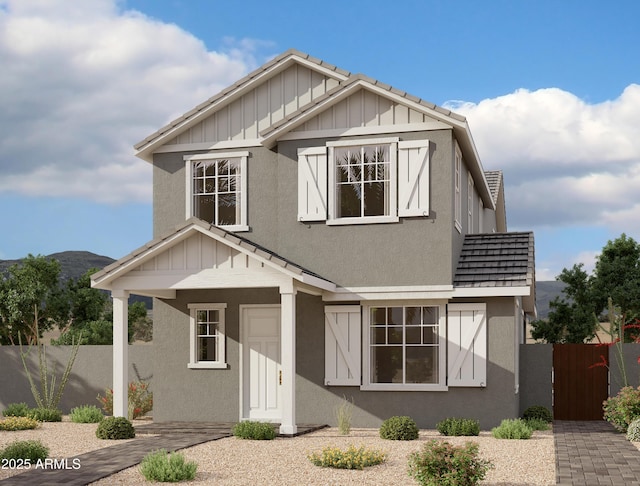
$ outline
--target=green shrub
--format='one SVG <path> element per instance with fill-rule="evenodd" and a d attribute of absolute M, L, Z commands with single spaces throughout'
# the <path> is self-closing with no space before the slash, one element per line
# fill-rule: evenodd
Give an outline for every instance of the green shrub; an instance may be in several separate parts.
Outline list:
<path fill-rule="evenodd" d="M 393 416 L 383 422 L 379 431 L 380 438 L 391 440 L 414 440 L 418 438 L 419 434 L 418 428 L 414 420 L 407 416 Z"/>
<path fill-rule="evenodd" d="M 535 405 L 527 408 L 523 413 L 522 418 L 526 420 L 534 419 L 538 419 L 544 421 L 548 423 L 552 422 L 553 418 L 552 412 L 546 407 L 539 405 Z"/>
<path fill-rule="evenodd" d="M 99 423 L 104 417 L 102 411 L 97 407 L 93 405 L 83 405 L 83 406 L 72 408 L 70 412 L 70 417 L 73 423 Z"/>
<path fill-rule="evenodd" d="M 34 429 L 39 426 L 39 422 L 33 418 L 27 417 L 20 417 L 10 416 L 0 421 L 0 431 L 12 431 Z"/>
<path fill-rule="evenodd" d="M 96 436 L 101 439 L 112 439 L 117 440 L 135 438 L 135 430 L 131 422 L 127 419 L 123 417 L 105 417 L 99 424 L 96 431 Z"/>
<path fill-rule="evenodd" d="M 361 470 L 367 467 L 380 464 L 385 461 L 386 455 L 381 451 L 373 449 L 369 449 L 362 446 L 358 448 L 351 445 L 345 450 L 334 447 L 326 447 L 320 452 L 314 452 L 307 457 L 315 466 L 328 467 L 342 469 L 357 469 Z"/>
<path fill-rule="evenodd" d="M 441 435 L 450 436 L 478 436 L 480 431 L 479 422 L 473 419 L 457 418 L 448 418 L 436 424 L 436 428 Z"/>
<path fill-rule="evenodd" d="M 147 481 L 166 482 L 176 482 L 195 479 L 197 467 L 197 463 L 193 462 L 186 462 L 184 456 L 179 453 L 169 453 L 165 450 L 159 450 L 145 455 L 140 465 L 140 471 Z"/>
<path fill-rule="evenodd" d="M 62 411 L 57 409 L 45 408 L 34 408 L 29 411 L 28 416 L 38 421 L 43 422 L 62 422 Z"/>
<path fill-rule="evenodd" d="M 9 404 L 7 408 L 2 412 L 3 416 L 8 417 L 27 417 L 30 410 L 29 406 L 26 403 L 22 402 L 20 403 L 15 403 Z"/>
<path fill-rule="evenodd" d="M 498 427 L 492 429 L 492 436 L 499 439 L 528 439 L 531 437 L 533 430 L 521 419 L 504 419 Z"/>
<path fill-rule="evenodd" d="M 409 457 L 409 476 L 413 477 L 418 483 L 424 486 L 444 486 L 475 485 L 485 477 L 487 472 L 493 465 L 490 461 L 477 458 L 479 445 L 470 441 L 463 446 L 454 446 L 447 442 L 441 442 L 434 439 L 426 443 L 421 451 L 412 453 Z"/>
<path fill-rule="evenodd" d="M 342 403 L 336 407 L 335 413 L 337 421 L 339 431 L 341 435 L 349 435 L 351 428 L 351 422 L 353 410 L 353 399 L 350 401 L 344 397 Z"/>
<path fill-rule="evenodd" d="M 0 459 L 21 459 L 35 462 L 39 459 L 42 460 L 48 457 L 49 449 L 38 440 L 26 440 L 24 441 L 16 441 L 11 443 L 4 449 L 0 451 Z"/>
<path fill-rule="evenodd" d="M 635 442 L 640 442 L 640 418 L 637 418 L 630 423 L 627 430 L 626 434 L 626 438 L 630 441 Z"/>
<path fill-rule="evenodd" d="M 619 432 L 626 432 L 629 425 L 634 419 L 640 417 L 640 386 L 636 389 L 630 386 L 622 388 L 616 396 L 608 398 L 603 404 L 604 416 L 605 420 L 609 421 Z"/>
<path fill-rule="evenodd" d="M 532 418 L 528 419 L 524 419 L 524 421 L 528 427 L 534 431 L 544 431 L 549 429 L 549 424 L 547 421 L 537 418 Z"/>
<path fill-rule="evenodd" d="M 243 421 L 234 425 L 232 433 L 235 436 L 242 439 L 263 440 L 271 440 L 276 437 L 276 433 L 272 424 L 264 422 L 254 421 Z"/>

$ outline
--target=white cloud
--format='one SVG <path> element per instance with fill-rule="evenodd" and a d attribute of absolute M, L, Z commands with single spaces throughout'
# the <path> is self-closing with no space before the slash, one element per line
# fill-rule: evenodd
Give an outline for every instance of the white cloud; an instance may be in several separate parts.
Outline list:
<path fill-rule="evenodd" d="M 640 206 L 637 202 L 640 191 L 640 138 L 636 130 L 640 123 L 640 85 L 631 84 L 616 99 L 591 105 L 568 92 L 555 88 L 534 91 L 520 90 L 508 95 L 482 101 L 478 104 L 459 102 L 448 103 L 450 108 L 467 117 L 485 168 L 504 170 L 509 223 L 510 228 L 558 227 L 572 225 L 602 225 L 617 233 L 640 234 L 640 220 L 637 216 Z"/>
<path fill-rule="evenodd" d="M 175 25 L 160 22 L 135 11 L 123 10 L 116 0 L 85 0 L 71 3 L 65 0 L 0 0 L 0 63 L 3 71 L 0 82 L 0 165 L 3 175 L 0 181 L 0 192 L 8 191 L 23 194 L 80 196 L 103 202 L 150 201 L 150 170 L 146 163 L 134 158 L 132 145 L 175 117 L 185 112 L 237 80 L 257 65 L 255 54 L 265 44 L 247 39 L 238 41 L 228 40 L 222 52 L 209 51 L 202 41 Z"/>

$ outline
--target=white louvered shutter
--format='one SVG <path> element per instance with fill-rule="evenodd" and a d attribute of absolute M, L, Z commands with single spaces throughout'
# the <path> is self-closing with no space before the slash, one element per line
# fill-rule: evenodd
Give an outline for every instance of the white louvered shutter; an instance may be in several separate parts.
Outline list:
<path fill-rule="evenodd" d="M 448 336 L 448 386 L 455 387 L 475 387 L 486 386 L 487 336 L 486 313 L 486 305 L 478 303 L 472 304 L 449 304 L 447 328 Z"/>
<path fill-rule="evenodd" d="M 325 385 L 336 386 L 359 386 L 361 382 L 361 313 L 360 306 L 325 306 Z"/>
<path fill-rule="evenodd" d="M 429 216 L 429 140 L 419 140 L 417 141 L 400 141 L 398 147 L 398 216 L 402 217 L 421 216 Z"/>
<path fill-rule="evenodd" d="M 327 214 L 327 156 L 325 147 L 312 147 L 310 148 L 298 149 L 298 221 L 322 221 L 326 220 Z"/>

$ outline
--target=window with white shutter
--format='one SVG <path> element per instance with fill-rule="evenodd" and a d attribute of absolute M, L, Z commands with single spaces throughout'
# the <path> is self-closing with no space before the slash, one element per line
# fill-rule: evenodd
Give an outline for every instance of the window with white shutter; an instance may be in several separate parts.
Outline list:
<path fill-rule="evenodd" d="M 429 216 L 429 143 L 426 139 L 416 141 L 401 141 L 398 145 L 398 213 L 400 217 L 423 216 Z"/>
<path fill-rule="evenodd" d="M 325 147 L 313 147 L 298 150 L 298 221 L 324 221 L 327 217 L 327 156 Z"/>
<path fill-rule="evenodd" d="M 361 313 L 360 306 L 325 306 L 325 385 L 332 386 L 359 386 L 361 382 Z"/>
<path fill-rule="evenodd" d="M 481 303 L 473 304 L 449 304 L 447 313 L 448 353 L 448 386 L 471 387 L 486 387 L 487 336 L 486 305 Z"/>

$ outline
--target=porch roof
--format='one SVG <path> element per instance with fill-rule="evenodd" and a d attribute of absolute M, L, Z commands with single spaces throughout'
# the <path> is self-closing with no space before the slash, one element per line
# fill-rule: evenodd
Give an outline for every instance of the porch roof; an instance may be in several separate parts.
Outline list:
<path fill-rule="evenodd" d="M 261 274 L 275 276 L 274 282 L 278 281 L 277 276 L 287 277 L 320 290 L 335 291 L 335 284 L 312 272 L 247 239 L 195 218 L 191 218 L 164 235 L 151 241 L 96 273 L 92 275 L 92 287 L 113 290 L 115 281 L 126 277 L 139 276 L 156 277 L 160 275 L 179 275 L 165 282 L 173 282 L 173 288 L 185 288 L 177 286 L 180 275 L 194 274 L 202 272 L 218 272 L 215 274 L 238 277 Z M 245 258 L 241 266 L 237 264 L 235 269 L 230 261 L 235 257 Z M 222 265 L 219 248 L 229 252 L 224 255 Z M 174 256 L 168 252 L 176 253 L 179 246 L 180 256 Z M 197 237 L 204 238 L 204 243 L 195 241 Z M 229 283 L 222 283 L 222 287 L 230 287 Z M 162 259 L 166 261 L 165 265 L 157 262 Z M 266 286 L 263 281 L 255 286 Z M 134 294 L 136 288 L 129 288 Z M 194 250 L 200 254 L 193 256 Z M 164 285 L 160 289 L 168 287 Z"/>

